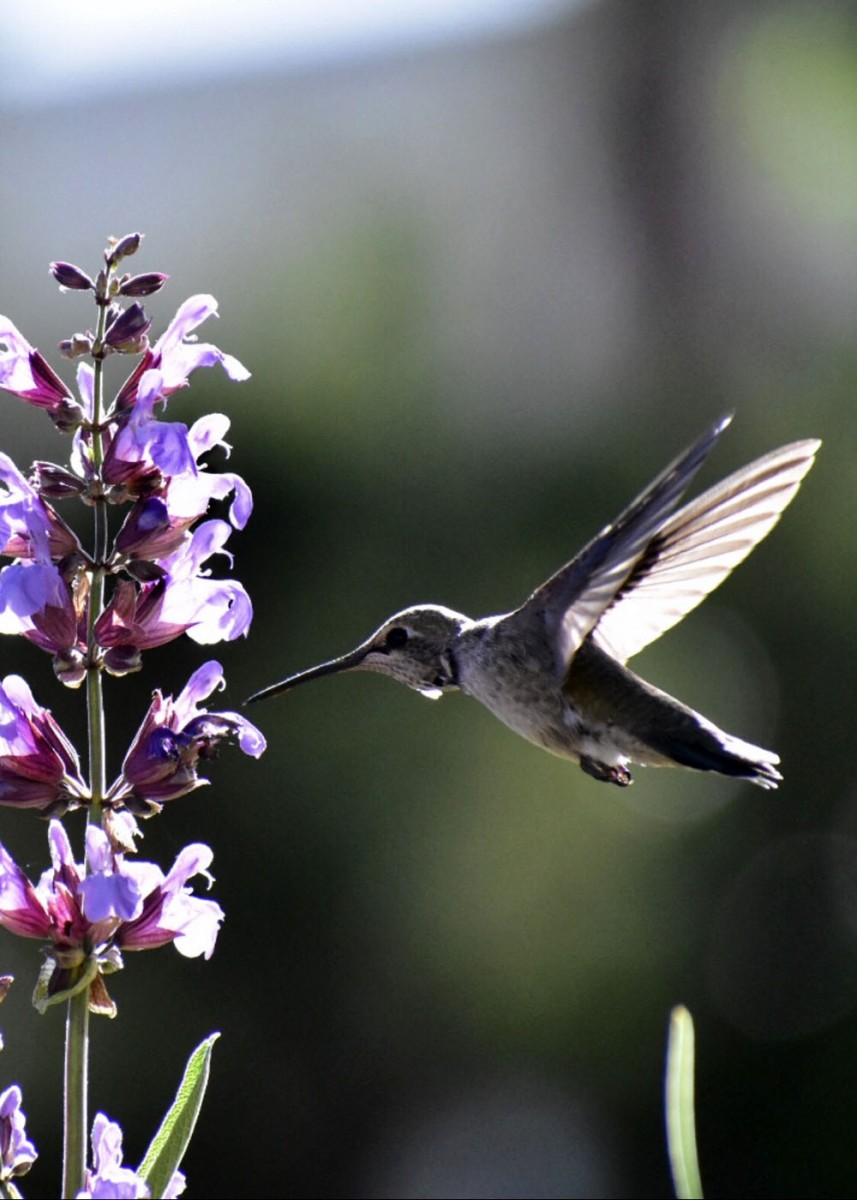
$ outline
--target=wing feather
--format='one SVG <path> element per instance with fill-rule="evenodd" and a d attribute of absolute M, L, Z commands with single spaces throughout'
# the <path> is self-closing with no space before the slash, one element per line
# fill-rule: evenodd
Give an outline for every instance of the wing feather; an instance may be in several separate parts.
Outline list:
<path fill-rule="evenodd" d="M 534 608 L 541 614 L 548 637 L 554 641 L 557 675 L 562 677 L 578 648 L 625 588 L 629 577 L 709 452 L 731 420 L 731 415 L 720 420 L 669 465 L 617 519 L 606 527 L 574 558 L 538 588 L 518 611 L 528 620 Z"/>
<path fill-rule="evenodd" d="M 811 465 L 821 442 L 809 439 L 783 446 L 739 470 L 666 519 L 628 571 L 595 625 L 592 636 L 599 646 L 623 663 L 683 618 L 712 592 L 770 531 L 796 493 Z"/>

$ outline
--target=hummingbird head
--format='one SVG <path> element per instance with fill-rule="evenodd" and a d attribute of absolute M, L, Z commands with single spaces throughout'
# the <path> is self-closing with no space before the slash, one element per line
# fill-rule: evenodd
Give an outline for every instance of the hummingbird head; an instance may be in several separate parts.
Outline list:
<path fill-rule="evenodd" d="M 352 670 L 368 670 L 384 674 L 431 698 L 438 698 L 444 689 L 457 687 L 457 670 L 453 649 L 454 643 L 461 632 L 473 624 L 468 618 L 443 606 L 425 605 L 411 607 L 391 616 L 367 639 L 349 653 L 298 673 L 250 697 L 248 703 L 269 697 L 321 676 Z"/>

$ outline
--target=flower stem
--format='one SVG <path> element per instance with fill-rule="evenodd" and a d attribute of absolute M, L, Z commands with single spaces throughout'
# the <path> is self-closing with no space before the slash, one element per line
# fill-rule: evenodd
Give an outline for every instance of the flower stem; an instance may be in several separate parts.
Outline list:
<path fill-rule="evenodd" d="M 63 1197 L 74 1197 L 83 1188 L 86 1157 L 86 1140 L 88 1096 L 89 1002 L 89 989 L 85 988 L 68 999 L 64 1075 L 64 1120 Z"/>
<path fill-rule="evenodd" d="M 107 509 L 101 486 L 101 471 L 104 455 L 101 425 L 103 409 L 103 359 L 97 356 L 94 366 L 92 426 L 92 447 L 94 471 L 92 572 L 88 605 L 87 637 L 88 661 L 86 684 L 90 789 L 91 800 L 87 822 L 100 826 L 106 786 L 106 735 L 103 700 L 102 673 L 95 634 L 96 623 L 103 609 L 108 538 Z M 64 1076 L 64 1144 L 63 1197 L 73 1197 L 83 1188 L 86 1159 L 86 1132 L 88 1124 L 89 1010 L 89 989 L 88 985 L 69 998 L 67 1011 Z M 97 339 L 102 340 L 106 321 L 106 306 L 99 305 Z"/>
<path fill-rule="evenodd" d="M 108 528 L 106 502 L 100 491 L 103 456 L 103 440 L 101 426 L 103 407 L 103 360 L 97 357 L 94 367 L 92 434 L 93 464 L 96 475 L 96 494 L 94 498 L 94 525 L 92 555 L 93 566 L 89 599 L 88 622 L 88 648 L 87 695 L 91 802 L 88 820 L 95 825 L 101 825 L 101 810 L 106 788 L 106 742 L 101 667 L 98 661 L 95 627 L 104 605 L 105 569 L 107 554 Z M 99 309 L 98 339 L 102 336 L 106 309 L 102 305 Z"/>

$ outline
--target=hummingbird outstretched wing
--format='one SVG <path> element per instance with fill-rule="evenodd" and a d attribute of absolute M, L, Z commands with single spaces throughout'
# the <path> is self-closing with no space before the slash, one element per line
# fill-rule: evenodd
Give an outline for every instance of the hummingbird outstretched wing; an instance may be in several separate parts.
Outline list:
<path fill-rule="evenodd" d="M 681 455 L 612 523 L 533 594 L 523 607 L 538 606 L 555 645 L 557 673 L 561 678 L 587 635 L 622 663 L 681 619 L 709 594 L 772 528 L 808 471 L 819 443 L 813 439 L 788 445 L 741 469 L 671 516 L 674 508 L 707 454 L 732 419 L 726 416 Z"/>
<path fill-rule="evenodd" d="M 548 637 L 554 644 L 557 676 L 563 678 L 573 656 L 621 591 L 655 534 L 664 523 L 713 446 L 733 418 L 727 414 L 679 456 L 631 503 L 615 521 L 609 524 L 569 562 L 535 590 L 519 611 L 529 613 L 539 611 Z"/>
<path fill-rule="evenodd" d="M 816 439 L 809 439 L 782 446 L 735 472 L 672 515 L 655 534 L 594 627 L 593 639 L 622 664 L 683 618 L 711 593 L 771 530 L 796 493 L 821 443 Z"/>

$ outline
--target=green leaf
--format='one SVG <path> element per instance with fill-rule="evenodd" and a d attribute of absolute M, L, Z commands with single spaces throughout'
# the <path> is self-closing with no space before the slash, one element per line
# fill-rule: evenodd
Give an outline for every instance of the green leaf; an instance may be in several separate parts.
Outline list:
<path fill-rule="evenodd" d="M 138 1170 L 155 1199 L 162 1197 L 183 1157 L 193 1133 L 207 1085 L 213 1046 L 221 1034 L 215 1033 L 204 1040 L 190 1056 L 175 1099 L 150 1145 Z"/>
<path fill-rule="evenodd" d="M 667 1054 L 665 1090 L 667 1141 L 674 1187 L 678 1200 L 702 1200 L 703 1195 L 697 1155 L 694 1108 L 694 1029 L 692 1017 L 684 1006 L 676 1006 L 671 1014 Z"/>

